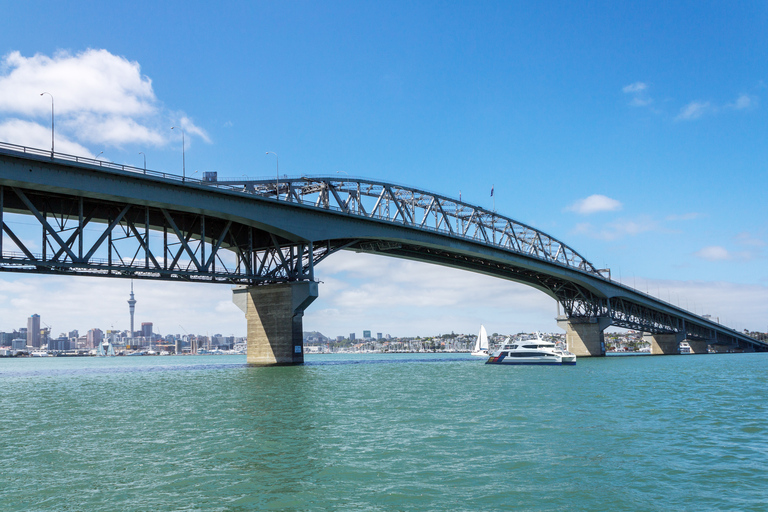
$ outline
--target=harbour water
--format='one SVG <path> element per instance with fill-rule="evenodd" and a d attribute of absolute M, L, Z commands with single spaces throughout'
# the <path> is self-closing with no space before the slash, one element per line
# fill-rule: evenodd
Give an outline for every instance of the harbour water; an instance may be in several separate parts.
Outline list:
<path fill-rule="evenodd" d="M 538 510 L 766 510 L 768 504 L 768 354 L 749 354 L 581 359 L 575 367 L 511 367 L 483 365 L 483 360 L 462 355 L 311 355 L 302 367 L 248 368 L 244 356 L 0 359 L 0 476 L 0 511 L 161 511 L 344 510 L 379 511 Z"/>

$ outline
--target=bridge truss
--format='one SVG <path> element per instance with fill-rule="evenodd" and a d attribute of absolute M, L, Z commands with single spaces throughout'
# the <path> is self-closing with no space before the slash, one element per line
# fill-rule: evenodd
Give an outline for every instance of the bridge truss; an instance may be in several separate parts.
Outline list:
<path fill-rule="evenodd" d="M 389 183 L 358 178 L 343 179 L 328 177 L 302 177 L 271 180 L 233 180 L 206 182 L 211 185 L 230 187 L 258 195 L 344 213 L 467 239 L 597 275 L 603 275 L 608 271 L 598 269 L 569 246 L 539 230 L 492 211 L 447 197 L 425 191 Z"/>
<path fill-rule="evenodd" d="M 140 205 L 44 193 L 13 187 L 0 187 L 0 268 L 4 271 L 70 274 L 245 284 L 314 280 L 314 265 L 329 254 L 329 246 L 290 242 L 249 226 L 212 217 Z M 25 225 L 23 235 L 9 221 L 13 214 L 25 214 Z M 35 238 L 29 239 L 29 230 L 37 233 Z M 26 221 L 31 218 L 35 221 L 30 227 Z"/>

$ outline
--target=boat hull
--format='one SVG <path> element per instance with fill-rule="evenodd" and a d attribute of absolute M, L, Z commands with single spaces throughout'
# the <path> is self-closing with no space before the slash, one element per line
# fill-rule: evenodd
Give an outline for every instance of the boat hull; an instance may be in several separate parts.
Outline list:
<path fill-rule="evenodd" d="M 502 361 L 495 361 L 489 360 L 484 364 L 514 365 L 533 365 L 544 366 L 542 365 L 551 366 L 575 366 L 577 362 L 569 362 L 533 361 L 511 361 L 506 359 Z"/>
<path fill-rule="evenodd" d="M 559 356 L 533 356 L 517 357 L 502 354 L 498 355 L 492 355 L 486 362 L 486 364 L 517 365 L 540 365 L 559 366 L 563 365 L 572 366 L 577 364 L 575 358 L 563 358 Z"/>

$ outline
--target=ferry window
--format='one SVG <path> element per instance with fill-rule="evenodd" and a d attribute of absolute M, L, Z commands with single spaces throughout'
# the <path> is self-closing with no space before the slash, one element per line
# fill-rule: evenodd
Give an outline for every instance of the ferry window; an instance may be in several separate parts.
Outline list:
<path fill-rule="evenodd" d="M 517 349 L 517 345 L 512 345 L 511 348 L 513 350 Z"/>
<path fill-rule="evenodd" d="M 537 345 L 526 345 L 522 347 L 525 348 L 530 349 L 534 349 L 538 348 Z"/>

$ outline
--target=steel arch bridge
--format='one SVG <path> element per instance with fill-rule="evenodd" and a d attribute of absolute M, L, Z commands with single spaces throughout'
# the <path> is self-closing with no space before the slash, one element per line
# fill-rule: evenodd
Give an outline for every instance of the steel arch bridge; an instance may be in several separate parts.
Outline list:
<path fill-rule="evenodd" d="M 608 269 L 599 269 L 566 244 L 534 228 L 487 209 L 427 191 L 381 181 L 353 177 L 307 176 L 269 180 L 217 179 L 215 173 L 206 173 L 200 180 L 96 160 L 0 143 L 0 271 L 68 274 L 228 283 L 248 286 L 286 282 L 314 281 L 314 266 L 336 251 L 347 250 L 404 258 L 469 270 L 533 286 L 559 301 L 568 319 L 601 320 L 604 324 L 755 350 L 767 350 L 768 345 L 734 330 L 612 280 Z M 40 247 L 36 252 L 7 220 L 15 213 L 35 219 Z"/>

